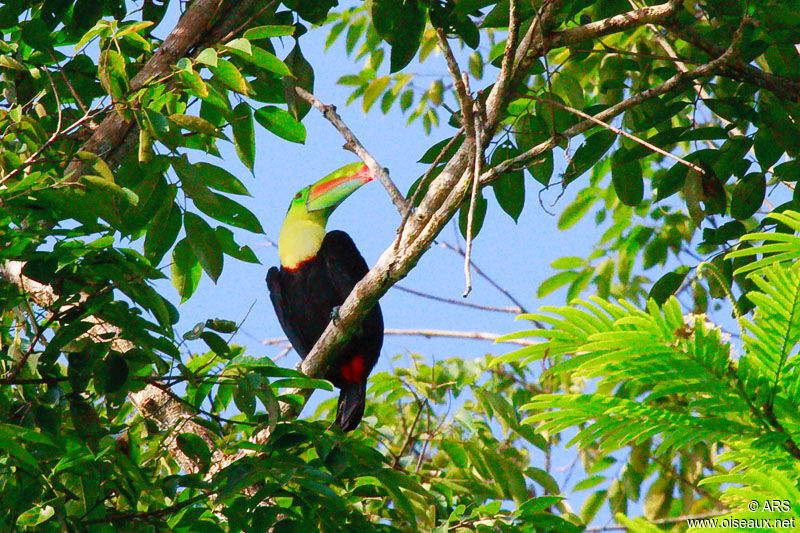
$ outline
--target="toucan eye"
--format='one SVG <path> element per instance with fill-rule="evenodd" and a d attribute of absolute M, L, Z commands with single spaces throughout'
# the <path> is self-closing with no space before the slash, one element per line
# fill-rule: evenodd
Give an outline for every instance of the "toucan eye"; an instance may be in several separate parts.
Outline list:
<path fill-rule="evenodd" d="M 303 193 L 299 192 L 295 195 L 295 199 L 299 199 L 301 198 L 302 194 Z"/>

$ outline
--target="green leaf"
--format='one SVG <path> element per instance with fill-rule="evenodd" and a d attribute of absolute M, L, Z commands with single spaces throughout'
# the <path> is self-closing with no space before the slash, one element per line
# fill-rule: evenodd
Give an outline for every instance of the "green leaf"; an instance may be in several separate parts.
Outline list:
<path fill-rule="evenodd" d="M 563 176 L 563 182 L 569 183 L 591 168 L 608 150 L 612 146 L 616 139 L 616 133 L 604 129 L 589 136 L 583 144 L 578 148 L 570 161 L 566 171 Z"/>
<path fill-rule="evenodd" d="M 210 67 L 216 67 L 218 63 L 218 54 L 214 49 L 210 48 L 206 48 L 199 53 L 196 58 L 197 62 L 207 65 Z"/>
<path fill-rule="evenodd" d="M 425 11 L 416 0 L 407 1 L 403 0 L 373 0 L 371 7 L 371 12 L 373 27 L 380 37 L 392 46 L 390 64 L 390 73 L 399 71 L 411 62 L 419 47 L 426 21 Z"/>
<path fill-rule="evenodd" d="M 537 297 L 541 298 L 553 292 L 563 286 L 575 280 L 578 276 L 578 272 L 568 271 L 563 272 L 559 272 L 543 281 L 539 286 L 537 290 Z"/>
<path fill-rule="evenodd" d="M 276 135 L 289 141 L 302 144 L 305 142 L 306 134 L 305 126 L 294 118 L 289 112 L 274 106 L 266 106 L 257 110 L 255 114 L 255 118 L 263 127 Z"/>
<path fill-rule="evenodd" d="M 768 129 L 759 129 L 754 136 L 754 143 L 753 148 L 759 164 L 763 172 L 768 171 L 780 158 L 784 151 L 780 145 L 773 139 Z"/>
<path fill-rule="evenodd" d="M 218 334 L 208 331 L 204 331 L 200 334 L 200 338 L 208 345 L 208 347 L 218 355 L 226 358 L 231 352 L 231 348 Z"/>
<path fill-rule="evenodd" d="M 199 436 L 191 433 L 180 433 L 176 438 L 176 443 L 181 451 L 194 462 L 199 464 L 201 473 L 205 471 L 210 467 L 211 454 L 207 445 L 203 439 Z"/>
<path fill-rule="evenodd" d="M 607 495 L 607 491 L 601 490 L 593 493 L 585 499 L 581 507 L 580 514 L 581 521 L 586 524 L 591 523 L 591 522 L 606 500 Z"/>
<path fill-rule="evenodd" d="M 367 113 L 378 97 L 385 89 L 391 80 L 390 76 L 384 76 L 375 80 L 368 85 L 363 94 L 362 110 Z"/>
<path fill-rule="evenodd" d="M 626 162 L 616 161 L 617 151 L 612 158 L 612 182 L 617 196 L 623 204 L 636 207 L 643 199 L 644 189 L 644 185 L 642 169 L 640 162 L 636 160 Z"/>
<path fill-rule="evenodd" d="M 253 171 L 254 167 L 255 151 L 255 142 L 253 121 L 253 117 L 251 108 L 246 102 L 240 102 L 233 110 L 230 121 L 232 129 L 236 151 L 240 159 L 249 170 Z"/>
<path fill-rule="evenodd" d="M 586 266 L 586 260 L 583 258 L 575 256 L 568 256 L 559 258 L 553 261 L 550 266 L 555 269 L 564 270 L 572 269 Z"/>
<path fill-rule="evenodd" d="M 181 297 L 181 304 L 189 299 L 196 290 L 200 280 L 202 272 L 202 268 L 187 239 L 183 238 L 175 247 L 172 254 L 172 262 L 170 266 L 173 286 L 177 289 Z"/>
<path fill-rule="evenodd" d="M 168 189 L 167 202 L 158 209 L 148 227 L 144 244 L 144 251 L 145 255 L 152 265 L 157 265 L 176 240 L 181 227 L 182 218 L 180 209 L 173 200 L 176 194 L 176 190 L 174 186 Z"/>
<path fill-rule="evenodd" d="M 204 162 L 200 162 L 193 165 L 194 169 L 206 185 L 211 188 L 219 191 L 232 194 L 250 196 L 250 194 L 240 180 L 224 169 L 215 165 Z"/>
<path fill-rule="evenodd" d="M 767 183 L 764 173 L 750 173 L 736 183 L 731 192 L 731 198 L 730 213 L 732 217 L 738 220 L 744 220 L 754 215 L 765 201 Z"/>
<path fill-rule="evenodd" d="M 129 374 L 129 368 L 124 358 L 115 352 L 111 352 L 105 359 L 100 367 L 105 383 L 105 393 L 113 393 L 121 390 L 128 378 Z"/>
<path fill-rule="evenodd" d="M 218 59 L 216 66 L 209 67 L 214 74 L 214 77 L 220 81 L 223 85 L 232 90 L 245 95 L 250 93 L 249 87 L 244 77 L 241 73 L 230 61 L 223 59 Z"/>
<path fill-rule="evenodd" d="M 112 49 L 108 49 L 101 53 L 98 64 L 98 78 L 106 91 L 115 101 L 123 99 L 129 88 L 129 83 L 125 68 L 126 62 L 122 55 Z"/>
<path fill-rule="evenodd" d="M 288 110 L 297 120 L 301 120 L 310 110 L 311 104 L 300 98 L 295 91 L 295 86 L 298 86 L 313 94 L 314 90 L 314 71 L 311 65 L 303 55 L 298 41 L 284 60 L 286 64 L 292 72 L 293 77 L 283 77 L 282 82 L 286 104 L 288 104 Z"/>
<path fill-rule="evenodd" d="M 234 402 L 239 409 L 248 416 L 254 416 L 256 404 L 255 399 L 255 390 L 250 380 L 245 376 L 241 376 L 236 379 L 237 386 L 234 390 L 233 395 Z"/>
<path fill-rule="evenodd" d="M 598 199 L 597 192 L 593 189 L 586 188 L 580 191 L 575 200 L 566 207 L 559 218 L 557 229 L 562 230 L 570 228 L 584 216 Z"/>
<path fill-rule="evenodd" d="M 249 246 L 240 246 L 234 241 L 232 231 L 223 227 L 217 227 L 215 230 L 216 235 L 222 249 L 223 253 L 242 261 L 259 264 L 260 262 Z"/>
<path fill-rule="evenodd" d="M 17 518 L 16 525 L 21 526 L 30 527 L 37 526 L 49 520 L 55 513 L 55 509 L 50 505 L 46 505 L 42 506 L 36 506 L 20 514 Z"/>
<path fill-rule="evenodd" d="M 237 49 L 232 50 L 237 56 L 255 65 L 280 76 L 292 76 L 292 73 L 286 64 L 273 54 L 257 46 L 251 46 L 251 54 Z"/>
<path fill-rule="evenodd" d="M 201 98 L 205 98 L 209 96 L 209 90 L 207 85 L 198 72 L 190 69 L 185 70 L 178 71 L 178 78 L 183 86 L 192 94 Z"/>
<path fill-rule="evenodd" d="M 223 264 L 223 256 L 221 248 L 214 232 L 210 226 L 200 217 L 192 213 L 186 212 L 184 215 L 184 224 L 187 234 L 187 238 L 192 250 L 197 258 L 204 271 L 216 282 L 222 270 Z"/>
<path fill-rule="evenodd" d="M 216 135 L 219 133 L 217 128 L 211 123 L 203 118 L 191 115 L 179 114 L 174 114 L 169 116 L 169 119 L 182 128 L 197 133 L 212 135 Z"/>
<path fill-rule="evenodd" d="M 675 294 L 682 284 L 689 271 L 688 267 L 683 266 L 673 272 L 669 272 L 664 275 L 654 284 L 649 293 L 648 298 L 655 300 L 659 306 L 663 305 L 669 297 Z"/>
<path fill-rule="evenodd" d="M 263 233 L 263 229 L 255 215 L 243 206 L 227 197 L 216 193 L 210 193 L 197 198 L 193 199 L 195 205 L 204 213 L 221 222 L 256 233 Z"/>
<path fill-rule="evenodd" d="M 524 175 L 522 170 L 507 171 L 492 183 L 492 188 L 496 198 L 500 206 L 516 223 L 523 209 L 525 200 L 525 190 Z M 501 162 L 511 158 L 518 154 L 516 150 L 511 144 L 505 144 L 497 148 L 492 156 L 492 164 L 496 165 Z"/>
<path fill-rule="evenodd" d="M 295 30 L 294 26 L 286 25 L 265 25 L 251 28 L 245 31 L 244 38 L 250 40 L 266 39 L 268 38 L 293 35 Z"/>

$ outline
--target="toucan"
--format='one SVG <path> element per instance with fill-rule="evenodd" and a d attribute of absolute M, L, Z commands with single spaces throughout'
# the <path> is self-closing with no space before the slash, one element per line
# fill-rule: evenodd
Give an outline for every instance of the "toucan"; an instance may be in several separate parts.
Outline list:
<path fill-rule="evenodd" d="M 283 331 L 301 358 L 306 357 L 330 321 L 336 319 L 338 309 L 355 285 L 368 271 L 367 264 L 348 234 L 338 230 L 326 232 L 327 221 L 335 209 L 351 194 L 374 177 L 366 165 L 355 163 L 343 167 L 296 193 L 290 205 L 279 235 L 278 248 L 281 268 L 271 267 L 268 273 L 267 280 L 271 300 Z M 380 308 L 377 304 L 367 314 L 359 328 L 344 347 L 325 377 L 341 390 L 337 406 L 336 423 L 343 431 L 350 431 L 356 428 L 364 415 L 367 378 L 378 359 L 383 341 L 383 320 Z"/>

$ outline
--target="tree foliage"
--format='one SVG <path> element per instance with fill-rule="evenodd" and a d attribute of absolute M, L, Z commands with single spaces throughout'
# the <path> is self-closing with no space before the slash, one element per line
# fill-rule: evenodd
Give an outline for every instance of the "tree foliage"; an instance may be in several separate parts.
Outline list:
<path fill-rule="evenodd" d="M 84 2 L 12 0 L 0 7 L 0 145 L 0 384 L 0 484 L 4 530 L 135 530 L 580 531 L 606 506 L 629 529 L 685 528 L 685 515 L 778 516 L 746 511 L 747 500 L 773 500 L 800 503 L 797 346 L 800 291 L 800 197 L 796 190 L 800 85 L 798 2 L 541 0 L 377 0 L 339 9 L 336 2 L 289 1 Z M 448 131 L 419 158 L 431 168 L 407 188 L 406 202 L 417 208 L 386 241 L 389 254 L 360 282 L 301 370 L 285 369 L 226 340 L 238 324 L 210 317 L 187 332 L 177 332 L 178 310 L 153 284 L 168 272 L 181 303 L 192 297 L 203 275 L 217 281 L 228 260 L 258 262 L 252 250 L 237 243 L 243 232 L 263 233 L 259 219 L 235 199 L 249 193 L 244 181 L 196 154 L 219 156 L 218 143 L 231 143 L 244 166 L 254 170 L 258 126 L 271 133 L 275 144 L 305 141 L 304 118 L 317 103 L 329 120 L 336 111 L 302 95 L 314 90 L 314 68 L 302 53 L 303 34 L 313 25 L 323 26 L 329 47 L 342 39 L 345 53 L 362 64 L 339 78 L 365 111 L 399 109 L 430 132 Z M 565 232 L 590 215 L 599 229 L 593 251 L 559 259 L 537 289 L 540 298 L 561 289 L 571 304 L 524 317 L 547 325 L 511 337 L 542 336 L 546 341 L 500 357 L 425 363 L 372 377 L 363 428 L 347 436 L 329 427 L 330 401 L 308 420 L 291 417 L 313 389 L 328 389 L 323 367 L 370 306 L 414 265 L 451 218 L 471 240 L 497 208 L 485 189 L 490 188 L 501 211 L 514 220 L 537 205 L 524 199 L 526 190 L 565 190 L 570 201 L 558 205 L 558 228 Z M 568 488 L 550 472 L 549 457 L 568 440 L 576 445 L 585 477 Z M 731 308 L 742 340 L 731 342 L 710 313 Z M 186 9 L 166 38 L 158 38 L 170 6 Z M 556 365 L 544 372 L 531 362 L 541 359 Z M 421 64 L 442 74 L 427 78 Z"/>

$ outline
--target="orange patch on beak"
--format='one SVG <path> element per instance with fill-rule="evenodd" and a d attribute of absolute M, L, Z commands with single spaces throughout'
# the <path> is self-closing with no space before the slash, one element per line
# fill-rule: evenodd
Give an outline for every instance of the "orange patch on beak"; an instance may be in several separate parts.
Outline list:
<path fill-rule="evenodd" d="M 342 184 L 359 178 L 364 184 L 374 179 L 374 176 L 367 166 L 363 165 L 355 175 L 343 176 L 320 184 L 312 189 L 310 192 L 310 198 L 314 199 L 326 193 Z"/>

